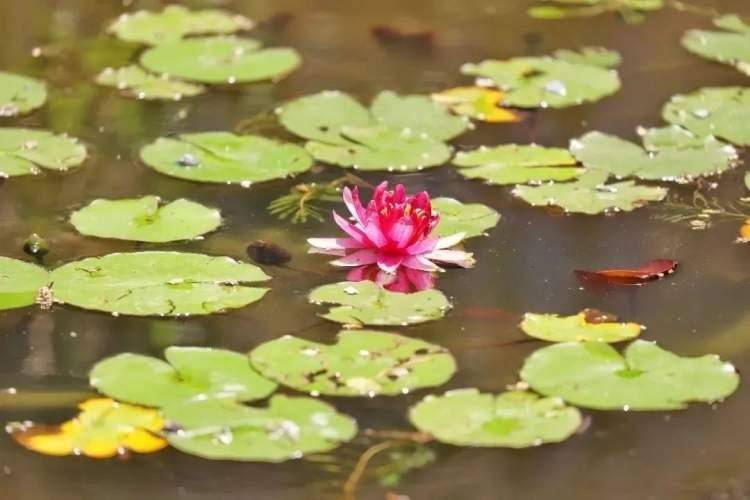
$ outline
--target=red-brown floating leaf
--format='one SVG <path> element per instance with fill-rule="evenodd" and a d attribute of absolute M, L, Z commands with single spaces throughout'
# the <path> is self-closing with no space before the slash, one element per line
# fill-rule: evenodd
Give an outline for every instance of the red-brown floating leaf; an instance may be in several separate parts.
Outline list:
<path fill-rule="evenodd" d="M 581 270 L 576 270 L 575 272 L 579 279 L 584 282 L 599 284 L 636 285 L 641 285 L 647 282 L 660 279 L 674 272 L 678 264 L 677 260 L 669 259 L 656 259 L 646 263 L 641 267 L 630 269 L 610 269 L 593 271 Z"/>

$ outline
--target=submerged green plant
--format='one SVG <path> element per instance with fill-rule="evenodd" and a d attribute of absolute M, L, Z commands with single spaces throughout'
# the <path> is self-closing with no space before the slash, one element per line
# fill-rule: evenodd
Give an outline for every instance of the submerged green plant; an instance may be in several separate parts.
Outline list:
<path fill-rule="evenodd" d="M 684 200 L 682 196 L 675 194 L 667 198 L 664 203 L 654 208 L 653 219 L 676 224 L 688 224 L 693 230 L 707 230 L 714 222 L 743 221 L 750 218 L 750 198 L 742 198 L 736 201 L 722 202 L 717 197 L 707 196 L 696 189 L 689 200 Z"/>
<path fill-rule="evenodd" d="M 530 8 L 528 13 L 531 17 L 539 19 L 560 19 L 574 17 L 589 17 L 611 12 L 619 14 L 625 22 L 632 24 L 639 23 L 645 19 L 644 14 L 646 12 L 658 10 L 664 7 L 665 0 L 541 0 L 541 4 Z"/>
<path fill-rule="evenodd" d="M 316 183 L 303 183 L 293 186 L 287 194 L 273 200 L 267 207 L 269 212 L 281 220 L 289 219 L 293 224 L 304 223 L 311 219 L 321 222 L 325 219 L 324 210 L 319 204 L 326 203 L 335 203 L 341 200 L 341 185 L 350 184 L 361 186 L 368 186 L 367 182 L 351 173 L 347 175 L 337 178 L 327 183 L 320 184 Z"/>

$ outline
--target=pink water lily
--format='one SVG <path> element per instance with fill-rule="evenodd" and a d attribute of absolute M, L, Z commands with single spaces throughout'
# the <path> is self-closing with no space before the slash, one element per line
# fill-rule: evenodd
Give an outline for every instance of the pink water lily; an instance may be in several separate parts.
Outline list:
<path fill-rule="evenodd" d="M 412 293 L 431 289 L 435 288 L 435 273 L 426 271 L 417 270 L 405 267 L 401 267 L 394 273 L 388 273 L 384 272 L 375 264 L 371 264 L 366 266 L 359 266 L 350 270 L 346 276 L 346 280 L 351 282 L 366 281 L 373 281 L 385 289 L 390 291 L 402 293 Z"/>
<path fill-rule="evenodd" d="M 372 200 L 364 207 L 360 200 L 358 187 L 343 189 L 343 199 L 351 214 L 352 222 L 333 212 L 334 221 L 349 236 L 342 238 L 310 238 L 311 251 L 341 256 L 336 260 L 332 261 L 332 265 L 348 267 L 376 264 L 383 272 L 393 274 L 401 267 L 430 272 L 443 270 L 437 263 L 453 265 L 467 268 L 473 266 L 474 260 L 472 254 L 459 249 L 452 248 L 464 239 L 464 233 L 459 233 L 446 237 L 440 238 L 432 234 L 439 221 L 439 214 L 433 212 L 428 193 L 423 192 L 408 197 L 404 186 L 400 184 L 388 191 L 388 182 L 382 182 L 374 191 Z"/>

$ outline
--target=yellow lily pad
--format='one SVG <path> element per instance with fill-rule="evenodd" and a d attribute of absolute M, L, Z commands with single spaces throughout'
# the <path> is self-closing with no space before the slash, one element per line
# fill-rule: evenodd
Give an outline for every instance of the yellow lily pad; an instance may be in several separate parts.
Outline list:
<path fill-rule="evenodd" d="M 645 327 L 637 323 L 629 322 L 625 323 L 619 322 L 616 317 L 591 309 L 586 309 L 575 315 L 560 318 L 557 314 L 542 314 L 526 313 L 520 327 L 527 334 L 533 337 L 552 342 L 589 341 L 594 341 L 610 343 L 618 342 L 638 337 Z"/>
<path fill-rule="evenodd" d="M 433 101 L 446 107 L 455 114 L 490 123 L 522 122 L 522 116 L 518 113 L 501 106 L 505 93 L 497 90 L 473 86 L 465 86 L 448 89 L 441 92 L 432 94 Z"/>

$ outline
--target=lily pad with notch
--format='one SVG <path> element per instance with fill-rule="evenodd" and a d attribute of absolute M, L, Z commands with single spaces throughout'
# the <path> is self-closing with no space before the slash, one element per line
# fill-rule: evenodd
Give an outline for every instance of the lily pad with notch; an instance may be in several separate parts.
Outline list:
<path fill-rule="evenodd" d="M 357 427 L 355 420 L 338 412 L 331 406 L 315 398 L 275 395 L 270 399 L 267 407 L 262 408 L 247 406 L 228 400 L 214 399 L 185 401 L 168 407 L 163 410 L 165 418 L 180 430 L 167 435 L 168 442 L 180 451 L 207 459 L 264 462 L 281 462 L 292 459 L 298 459 L 307 454 L 327 452 L 350 440 L 356 435 Z"/>
<path fill-rule="evenodd" d="M 652 342 L 637 340 L 627 346 L 622 355 L 608 344 L 600 342 L 583 342 L 559 343 L 537 350 L 525 360 L 520 376 L 535 391 L 543 395 L 560 397 L 569 403 L 581 407 L 604 410 L 669 410 L 684 409 L 692 402 L 715 403 L 731 395 L 738 387 L 739 377 L 734 367 L 729 363 L 721 361 L 715 354 L 692 358 L 681 357 L 662 349 Z"/>
<path fill-rule="evenodd" d="M 211 314 L 245 306 L 262 298 L 269 289 L 258 287 L 254 284 L 271 279 L 257 266 L 236 261 L 228 257 L 217 257 L 199 254 L 164 251 L 145 251 L 147 252 L 115 253 L 99 257 L 93 257 L 70 263 L 56 269 L 51 273 L 54 301 L 87 309 L 113 313 L 143 316 L 182 316 Z"/>
<path fill-rule="evenodd" d="M 214 398 L 238 401 L 249 401 L 266 398 L 276 390 L 276 384 L 257 373 L 249 364 L 245 355 L 227 350 L 210 348 L 173 346 L 166 349 L 164 353 L 166 361 L 152 357 L 133 353 L 125 353 L 110 357 L 98 362 L 92 369 L 89 375 L 90 384 L 99 391 L 120 401 L 154 407 L 166 407 L 186 400 Z"/>
<path fill-rule="evenodd" d="M 311 341 L 288 335 L 262 344 L 249 353 L 252 366 L 266 377 L 299 391 L 307 392 L 312 395 L 355 396 L 400 395 L 422 388 L 438 386 L 448 381 L 455 372 L 456 364 L 452 355 L 443 347 L 396 334 L 369 330 L 339 331 L 336 343 L 331 345 Z"/>
<path fill-rule="evenodd" d="M 36 303 L 40 289 L 49 285 L 50 281 L 50 274 L 46 269 L 30 263 L 6 257 L 0 256 L 0 310 L 5 310 L 30 306 Z"/>
<path fill-rule="evenodd" d="M 476 389 L 451 390 L 440 396 L 429 395 L 409 409 L 409 419 L 419 430 L 430 434 L 440 442 L 459 446 L 523 448 L 538 446 L 545 443 L 556 443 L 569 439 L 582 425 L 582 418 L 578 409 L 566 405 L 560 398 L 539 396 L 530 392 L 512 391 L 496 394 L 481 393 Z"/>
<path fill-rule="evenodd" d="M 74 138 L 42 130 L 21 128 L 0 128 L 0 176 L 8 177 L 39 174 L 43 170 L 64 171 L 82 164 L 87 155 L 86 148 Z"/>
<path fill-rule="evenodd" d="M 632 339 L 639 336 L 645 327 L 639 324 L 631 322 L 625 323 L 618 321 L 617 317 L 591 309 L 586 309 L 577 314 L 563 317 L 556 314 L 544 314 L 526 313 L 519 327 L 528 335 L 543 340 L 551 342 L 593 341 L 613 343 Z"/>
<path fill-rule="evenodd" d="M 383 325 L 394 326 L 416 324 L 442 318 L 451 306 L 448 300 L 442 292 L 433 289 L 407 294 L 389 291 L 370 281 L 361 281 L 357 282 L 343 282 L 321 286 L 313 290 L 309 295 L 310 302 L 317 304 L 334 304 L 327 313 L 321 315 L 324 319 L 356 327 L 364 325 Z"/>
<path fill-rule="evenodd" d="M 218 228 L 222 221 L 220 211 L 182 198 L 163 205 L 158 196 L 145 196 L 141 198 L 115 200 L 97 199 L 72 214 L 70 221 L 79 232 L 84 235 L 125 240 L 158 243 L 193 239 Z"/>
<path fill-rule="evenodd" d="M 733 66 L 741 72 L 750 76 L 750 25 L 737 15 L 726 15 L 715 19 L 713 24 L 727 31 L 690 30 L 681 38 L 682 45 L 691 52 L 704 58 Z"/>
<path fill-rule="evenodd" d="M 149 100 L 176 100 L 201 94 L 206 91 L 204 86 L 181 81 L 164 75 L 155 75 L 147 72 L 135 65 L 118 68 L 106 68 L 97 76 L 95 81 L 100 85 L 116 88 L 126 96 Z"/>
<path fill-rule="evenodd" d="M 0 118 L 5 117 L 13 117 L 19 115 L 28 113 L 40 107 L 46 102 L 47 96 L 46 85 L 41 81 L 34 78 L 7 72 L 0 72 Z"/>
<path fill-rule="evenodd" d="M 182 134 L 173 138 L 160 138 L 141 149 L 140 155 L 143 162 L 160 173 L 190 181 L 221 183 L 235 183 L 248 187 L 254 183 L 284 178 L 310 170 L 313 164 L 312 158 L 299 146 L 251 135 L 241 136 L 228 132 L 201 132 L 203 133 Z"/>

